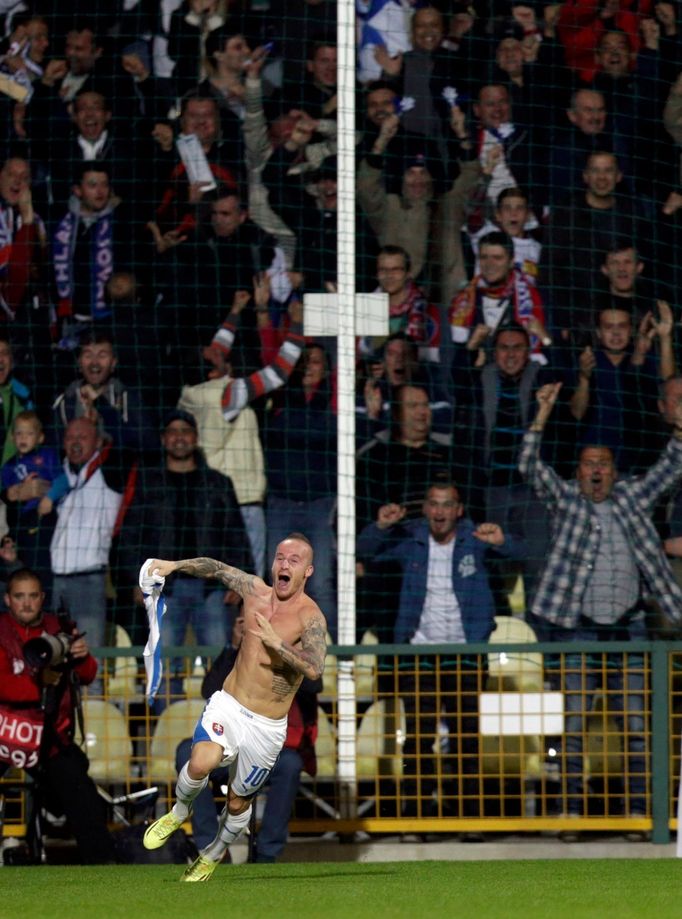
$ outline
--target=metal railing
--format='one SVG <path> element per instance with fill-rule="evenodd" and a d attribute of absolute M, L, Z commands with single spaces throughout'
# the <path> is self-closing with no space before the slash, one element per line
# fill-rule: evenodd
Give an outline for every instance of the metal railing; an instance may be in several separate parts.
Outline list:
<path fill-rule="evenodd" d="M 492 644 L 424 646 L 365 644 L 330 647 L 319 711 L 318 776 L 303 778 L 291 832 L 351 834 L 355 832 L 533 832 L 571 829 L 621 832 L 650 831 L 653 843 L 667 843 L 675 822 L 682 710 L 682 642 L 653 642 Z M 100 649 L 104 697 L 85 694 L 85 748 L 91 760 L 91 773 L 97 782 L 125 794 L 159 784 L 162 809 L 173 794 L 175 745 L 190 733 L 202 707 L 200 684 L 204 669 L 219 648 L 167 648 L 167 652 L 182 657 L 183 668 L 172 684 L 169 666 L 161 694 L 164 712 L 150 712 L 144 700 L 140 648 Z M 14 786 L 16 794 L 6 793 L 4 835 L 20 835 L 24 825 L 23 790 L 11 772 L 0 783 L 0 793 Z M 355 737 L 353 761 L 339 768 L 339 736 L 342 728 Z M 619 673 L 625 677 L 628 714 L 620 724 Z"/>

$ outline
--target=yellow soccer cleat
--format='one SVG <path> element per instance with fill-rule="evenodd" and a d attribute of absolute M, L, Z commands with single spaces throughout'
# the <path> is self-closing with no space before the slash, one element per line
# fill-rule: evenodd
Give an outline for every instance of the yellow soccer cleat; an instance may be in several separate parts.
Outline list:
<path fill-rule="evenodd" d="M 171 811 L 155 821 L 149 826 L 144 835 L 143 840 L 143 844 L 146 849 L 151 850 L 157 849 L 163 846 L 170 837 L 183 823 L 183 819 L 178 817 Z"/>
<path fill-rule="evenodd" d="M 187 867 L 180 879 L 183 882 L 201 882 L 208 881 L 212 875 L 219 862 L 209 860 L 200 855 L 191 865 Z"/>

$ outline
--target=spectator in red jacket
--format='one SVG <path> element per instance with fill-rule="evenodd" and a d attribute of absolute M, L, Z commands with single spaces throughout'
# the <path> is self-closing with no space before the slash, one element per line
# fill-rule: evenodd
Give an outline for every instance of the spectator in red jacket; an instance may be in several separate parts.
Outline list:
<path fill-rule="evenodd" d="M 639 6 L 639 15 L 628 8 L 635 5 L 629 0 L 601 0 L 597 3 L 592 0 L 569 0 L 561 7 L 557 29 L 559 37 L 565 49 L 565 60 L 567 65 L 575 70 L 583 82 L 590 82 L 594 77 L 598 69 L 597 51 L 600 39 L 604 32 L 620 31 L 626 33 L 632 49 L 635 53 L 639 47 L 639 17 L 646 14 L 651 5 L 647 0 Z"/>
<path fill-rule="evenodd" d="M 16 570 L 9 578 L 4 599 L 8 611 L 0 616 L 0 775 L 11 766 L 22 768 L 34 778 L 41 801 L 58 813 L 65 814 L 76 839 L 81 862 L 92 864 L 114 862 L 113 844 L 107 829 L 103 805 L 88 771 L 88 758 L 73 741 L 75 697 L 78 684 L 91 684 L 97 672 L 97 662 L 90 654 L 84 636 L 79 636 L 76 623 L 65 624 L 58 616 L 43 612 L 44 594 L 39 576 L 27 568 Z M 47 636 L 69 636 L 68 640 L 56 639 L 55 644 L 71 645 L 61 661 L 59 653 L 26 654 L 27 642 Z"/>

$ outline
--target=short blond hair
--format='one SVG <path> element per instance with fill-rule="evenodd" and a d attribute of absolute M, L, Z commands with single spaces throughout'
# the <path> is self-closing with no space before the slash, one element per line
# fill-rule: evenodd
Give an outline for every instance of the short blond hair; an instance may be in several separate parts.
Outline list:
<path fill-rule="evenodd" d="M 35 425 L 39 434 L 43 432 L 43 425 L 37 413 L 32 410 L 23 410 L 16 415 L 12 423 L 12 433 L 14 433 L 16 428 L 17 423 L 22 421 L 29 422 L 33 422 Z"/>

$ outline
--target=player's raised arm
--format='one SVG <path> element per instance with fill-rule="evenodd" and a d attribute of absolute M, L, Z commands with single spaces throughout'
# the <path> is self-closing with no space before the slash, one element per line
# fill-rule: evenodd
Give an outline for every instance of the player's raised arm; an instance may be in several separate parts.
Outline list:
<path fill-rule="evenodd" d="M 149 565 L 150 572 L 165 577 L 173 573 L 181 573 L 205 579 L 214 579 L 222 583 L 226 587 L 235 591 L 244 599 L 251 594 L 260 586 L 265 587 L 264 582 L 256 576 L 211 558 L 202 557 L 198 558 L 174 561 L 155 559 Z"/>
<path fill-rule="evenodd" d="M 269 620 L 257 611 L 255 617 L 258 628 L 248 630 L 261 639 L 264 645 L 277 653 L 285 664 L 309 679 L 314 680 L 320 679 L 323 673 L 326 654 L 326 621 L 318 609 L 305 624 L 301 638 L 301 648 L 296 648 L 284 641 L 274 630 Z"/>

